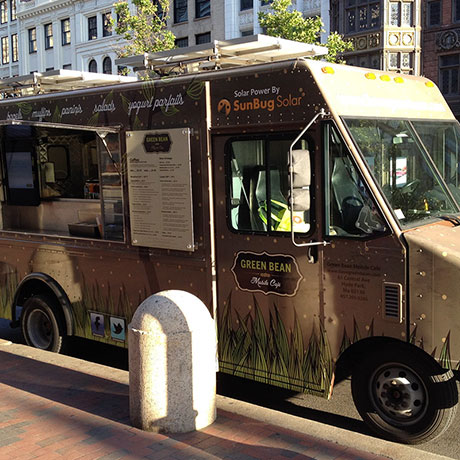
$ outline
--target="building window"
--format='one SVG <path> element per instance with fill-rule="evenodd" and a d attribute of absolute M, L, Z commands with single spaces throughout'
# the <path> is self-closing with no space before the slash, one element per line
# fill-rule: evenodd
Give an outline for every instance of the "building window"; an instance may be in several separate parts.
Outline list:
<path fill-rule="evenodd" d="M 440 86 L 441 90 L 444 95 L 457 95 L 459 92 L 459 71 L 460 67 L 459 54 L 452 54 L 454 55 L 442 56 L 440 58 L 440 64 L 439 68 L 440 76 Z"/>
<path fill-rule="evenodd" d="M 49 49 L 53 48 L 53 28 L 51 22 L 50 24 L 46 24 L 44 27 L 45 37 L 45 49 Z"/>
<path fill-rule="evenodd" d="M 188 13 L 187 0 L 174 0 L 174 23 L 178 23 L 185 22 L 188 20 Z"/>
<path fill-rule="evenodd" d="M 9 43 L 8 36 L 6 36 L 1 38 L 1 42 L 2 60 L 2 64 L 8 64 L 9 62 Z"/>
<path fill-rule="evenodd" d="M 400 10 L 399 12 L 400 3 L 398 2 L 390 2 L 390 25 L 393 26 L 399 26 L 400 22 Z"/>
<path fill-rule="evenodd" d="M 241 35 L 242 37 L 249 36 L 253 35 L 254 33 L 253 29 L 249 29 L 251 30 L 241 31 Z"/>
<path fill-rule="evenodd" d="M 453 0 L 452 3 L 452 7 L 453 21 L 456 22 L 460 22 L 460 0 Z"/>
<path fill-rule="evenodd" d="M 12 34 L 11 38 L 12 54 L 12 61 L 14 62 L 18 62 L 19 58 L 18 49 L 18 35 L 16 34 Z"/>
<path fill-rule="evenodd" d="M 97 73 L 97 62 L 93 59 L 89 62 L 88 67 L 88 71 L 90 72 Z"/>
<path fill-rule="evenodd" d="M 370 0 L 345 0 L 346 33 L 350 33 L 359 32 L 370 29 L 374 29 L 380 26 L 380 16 L 381 14 L 380 1 Z"/>
<path fill-rule="evenodd" d="M 1 0 L 0 3 L 0 23 L 4 24 L 5 23 L 8 21 L 8 9 L 7 0 Z"/>
<path fill-rule="evenodd" d="M 178 48 L 184 48 L 189 46 L 188 43 L 188 37 L 184 37 L 182 38 L 176 38 L 175 41 L 175 46 Z"/>
<path fill-rule="evenodd" d="M 103 61 L 103 73 L 106 74 L 112 74 L 112 62 L 110 57 L 106 57 Z"/>
<path fill-rule="evenodd" d="M 129 71 L 127 67 L 125 66 L 117 66 L 117 71 L 118 75 L 120 75 L 125 76 L 129 74 Z"/>
<path fill-rule="evenodd" d="M 104 13 L 102 16 L 103 24 L 103 37 L 111 36 L 112 34 L 111 14 L 109 11 L 108 13 Z"/>
<path fill-rule="evenodd" d="M 356 66 L 375 69 L 381 69 L 381 57 L 379 53 L 373 53 L 371 54 L 361 54 L 357 56 L 353 56 L 347 57 L 347 65 Z"/>
<path fill-rule="evenodd" d="M 412 68 L 412 53 L 401 53 L 401 69 L 407 70 L 411 70 Z"/>
<path fill-rule="evenodd" d="M 402 2 L 390 2 L 390 6 L 389 23 L 391 26 L 404 27 L 408 27 L 412 26 L 412 3 Z"/>
<path fill-rule="evenodd" d="M 412 10 L 413 4 L 412 2 L 408 3 L 404 1 L 401 5 L 401 26 L 406 27 L 411 27 L 412 25 Z"/>
<path fill-rule="evenodd" d="M 394 70 L 398 69 L 399 66 L 398 53 L 389 53 L 388 58 L 388 67 L 389 69 Z"/>
<path fill-rule="evenodd" d="M 412 64 L 413 60 L 413 53 L 405 52 L 392 52 L 388 54 L 388 70 L 399 71 L 405 74 L 410 74 L 413 70 Z"/>
<path fill-rule="evenodd" d="M 37 52 L 37 43 L 36 32 L 36 28 L 31 28 L 33 29 L 28 29 L 29 47 L 29 53 L 33 53 Z"/>
<path fill-rule="evenodd" d="M 88 18 L 88 40 L 93 40 L 97 39 L 97 17 L 95 16 L 93 16 Z"/>
<path fill-rule="evenodd" d="M 196 18 L 201 18 L 205 17 L 210 16 L 211 13 L 210 8 L 210 0 L 196 0 L 195 3 L 195 8 Z"/>
<path fill-rule="evenodd" d="M 201 44 L 210 43 L 211 41 L 211 33 L 209 32 L 205 33 L 195 35 L 196 43 L 197 45 Z"/>
<path fill-rule="evenodd" d="M 65 69 L 66 69 L 70 70 L 72 67 L 72 65 L 70 64 L 64 64 L 62 68 Z"/>
<path fill-rule="evenodd" d="M 62 44 L 63 46 L 71 44 L 70 18 L 65 18 L 67 19 L 61 20 L 61 36 Z"/>
<path fill-rule="evenodd" d="M 10 0 L 10 17 L 11 21 L 15 21 L 17 18 L 17 13 L 16 0 Z"/>
<path fill-rule="evenodd" d="M 240 11 L 248 10 L 249 9 L 253 9 L 253 0 L 240 0 Z"/>
<path fill-rule="evenodd" d="M 167 19 L 166 16 L 167 11 L 165 11 L 162 7 L 160 0 L 152 0 L 152 2 L 156 8 L 156 14 L 159 18 L 163 19 Z"/>
<path fill-rule="evenodd" d="M 429 27 L 433 27 L 441 25 L 441 0 L 433 0 L 427 2 L 427 26 Z"/>

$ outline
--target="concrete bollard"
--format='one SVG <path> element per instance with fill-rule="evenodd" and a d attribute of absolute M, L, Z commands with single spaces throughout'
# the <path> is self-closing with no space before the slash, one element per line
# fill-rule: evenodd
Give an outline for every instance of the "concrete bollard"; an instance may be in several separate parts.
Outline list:
<path fill-rule="evenodd" d="M 148 431 L 168 433 L 181 433 L 203 428 L 213 423 L 216 417 L 216 335 L 214 323 L 206 306 L 195 296 L 182 290 L 163 291 L 144 300 L 137 309 L 129 326 L 129 390 L 130 416 L 133 426 Z"/>

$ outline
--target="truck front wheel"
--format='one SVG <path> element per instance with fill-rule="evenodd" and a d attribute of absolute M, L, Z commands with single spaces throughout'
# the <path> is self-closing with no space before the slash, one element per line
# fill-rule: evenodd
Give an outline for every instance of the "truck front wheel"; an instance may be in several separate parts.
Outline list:
<path fill-rule="evenodd" d="M 64 340 L 64 331 L 63 322 L 59 313 L 58 309 L 54 307 L 53 302 L 46 296 L 36 295 L 26 300 L 24 304 L 21 316 L 21 326 L 25 341 L 30 346 L 37 348 L 54 352 L 58 352 L 62 351 Z"/>
<path fill-rule="evenodd" d="M 434 439 L 445 431 L 454 418 L 458 400 L 458 392 L 456 382 L 452 372 L 443 370 L 435 360 L 421 350 L 391 346 L 384 351 L 378 351 L 366 356 L 366 363 L 359 363 L 352 375 L 352 393 L 356 408 L 367 425 L 379 436 L 395 441 L 410 444 L 414 444 Z"/>

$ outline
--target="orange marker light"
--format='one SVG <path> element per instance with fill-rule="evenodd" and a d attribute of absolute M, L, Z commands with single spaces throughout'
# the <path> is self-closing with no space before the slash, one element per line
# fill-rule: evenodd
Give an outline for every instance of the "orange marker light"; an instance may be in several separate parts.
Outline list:
<path fill-rule="evenodd" d="M 394 80 L 397 83 L 404 83 L 404 79 L 401 77 L 395 77 Z"/>
<path fill-rule="evenodd" d="M 389 81 L 391 80 L 389 76 L 387 75 L 381 75 L 380 78 L 382 81 Z"/>
<path fill-rule="evenodd" d="M 426 86 L 431 88 L 434 87 L 434 83 L 430 81 L 426 81 L 425 83 L 425 87 Z"/>
<path fill-rule="evenodd" d="M 375 80 L 376 79 L 376 75 L 373 73 L 369 72 L 365 74 L 365 78 L 372 80 Z"/>
<path fill-rule="evenodd" d="M 324 66 L 326 67 L 322 67 L 322 72 L 325 73 L 330 74 L 334 74 L 335 72 L 333 68 L 329 66 Z"/>

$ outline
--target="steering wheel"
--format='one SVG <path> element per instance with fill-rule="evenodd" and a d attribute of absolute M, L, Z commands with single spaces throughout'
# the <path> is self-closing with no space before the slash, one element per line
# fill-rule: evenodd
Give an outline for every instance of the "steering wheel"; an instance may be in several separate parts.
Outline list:
<path fill-rule="evenodd" d="M 399 189 L 399 191 L 403 194 L 413 193 L 418 187 L 420 184 L 420 179 L 415 179 L 409 182 Z"/>
<path fill-rule="evenodd" d="M 341 212 L 342 216 L 342 226 L 344 230 L 348 233 L 353 234 L 359 232 L 355 225 L 358 218 L 360 212 L 364 205 L 361 197 L 352 196 L 348 196 L 343 199 L 342 204 Z"/>
<path fill-rule="evenodd" d="M 361 198 L 360 197 L 352 196 L 348 196 L 344 198 L 342 202 L 342 208 L 344 208 L 347 206 L 352 206 L 354 207 L 359 206 L 363 206 L 364 204 Z"/>

